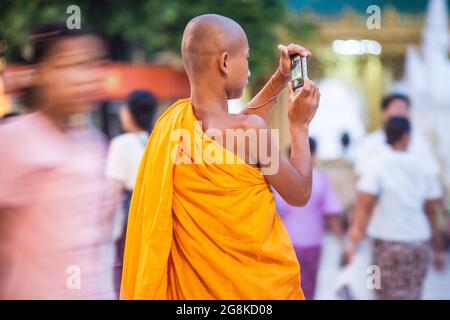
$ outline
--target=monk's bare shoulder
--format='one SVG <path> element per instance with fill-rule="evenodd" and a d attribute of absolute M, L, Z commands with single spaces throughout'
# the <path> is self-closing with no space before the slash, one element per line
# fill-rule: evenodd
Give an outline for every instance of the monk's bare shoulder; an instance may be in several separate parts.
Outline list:
<path fill-rule="evenodd" d="M 239 128 L 244 130 L 253 129 L 257 130 L 262 129 L 267 129 L 268 125 L 267 124 L 263 118 L 257 115 L 252 115 L 234 114 L 236 115 L 231 115 L 234 119 L 235 124 L 234 125 L 235 128 Z"/>
<path fill-rule="evenodd" d="M 245 152 L 245 156 L 246 162 L 257 163 L 260 167 L 259 151 L 258 150 L 262 147 L 261 143 L 265 145 L 264 150 L 268 150 L 270 146 L 271 142 L 271 135 L 269 126 L 263 118 L 257 115 L 246 115 L 240 114 L 235 116 L 237 120 L 238 118 L 239 129 L 245 130 L 245 134 L 256 139 L 256 148 L 250 148 L 251 143 L 246 146 Z M 253 130 L 255 134 L 251 134 Z"/>
<path fill-rule="evenodd" d="M 229 114 L 215 119 L 209 123 L 209 128 L 219 129 L 225 136 L 231 133 L 235 143 L 230 146 L 225 145 L 224 147 L 236 154 L 243 159 L 249 164 L 254 165 L 258 162 L 258 148 L 251 148 L 248 146 L 259 146 L 261 135 L 261 131 L 260 130 L 269 128 L 267 124 L 263 118 L 257 115 Z M 244 131 L 244 136 L 248 138 L 256 138 L 256 144 L 254 143 L 245 144 L 243 149 L 238 148 L 243 136 L 241 136 L 242 130 Z M 268 134 L 269 130 L 265 130 L 264 135 Z M 256 134 L 252 134 L 252 130 L 256 131 Z M 223 141 L 228 141 L 229 137 Z M 234 130 L 240 130 L 238 131 L 232 131 Z M 264 139 L 266 142 L 268 139 Z"/>

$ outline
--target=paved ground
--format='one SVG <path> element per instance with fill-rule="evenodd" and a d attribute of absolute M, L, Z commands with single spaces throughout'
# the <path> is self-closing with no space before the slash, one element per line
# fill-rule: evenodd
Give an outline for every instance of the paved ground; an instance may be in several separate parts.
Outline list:
<path fill-rule="evenodd" d="M 337 298 L 333 291 L 336 286 L 337 279 L 341 273 L 339 265 L 339 261 L 341 253 L 338 245 L 335 239 L 331 236 L 326 236 L 322 254 L 322 258 L 319 272 L 316 296 L 316 299 L 335 299 Z M 424 299 L 431 299 L 450 300 L 450 251 L 447 256 L 447 263 L 444 271 L 438 272 L 431 267 L 426 279 L 424 287 Z"/>

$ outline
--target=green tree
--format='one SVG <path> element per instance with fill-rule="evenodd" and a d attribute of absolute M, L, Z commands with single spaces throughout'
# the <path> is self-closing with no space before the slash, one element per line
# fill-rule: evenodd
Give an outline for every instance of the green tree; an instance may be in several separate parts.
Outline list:
<path fill-rule="evenodd" d="M 8 44 L 7 58 L 11 61 L 17 61 L 20 57 L 22 48 L 32 27 L 38 23 L 51 20 L 63 20 L 67 19 L 66 9 L 68 5 L 75 4 L 80 7 L 82 15 L 82 25 L 88 25 L 97 27 L 108 35 L 124 39 L 129 53 L 122 56 L 126 59 L 130 59 L 129 51 L 135 46 L 144 49 L 150 61 L 160 51 L 171 51 L 179 55 L 182 33 L 187 22 L 194 16 L 206 13 L 215 13 L 225 15 L 235 20 L 242 25 L 248 36 L 251 49 L 251 58 L 250 63 L 253 84 L 260 82 L 276 65 L 278 55 L 277 48 L 277 30 L 285 24 L 288 5 L 286 0 L 195 0 L 191 1 L 173 0 L 134 0 L 127 3 L 121 1 L 91 0 L 50 1 L 38 0 L 2 0 L 0 15 L 0 39 L 5 39 Z"/>

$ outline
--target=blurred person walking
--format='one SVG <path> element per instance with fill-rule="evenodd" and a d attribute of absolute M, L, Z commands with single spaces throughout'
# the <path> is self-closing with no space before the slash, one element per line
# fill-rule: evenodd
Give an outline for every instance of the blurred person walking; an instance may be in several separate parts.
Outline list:
<path fill-rule="evenodd" d="M 367 170 L 371 170 L 372 161 L 377 154 L 390 149 L 384 130 L 381 128 L 367 135 L 358 145 L 356 153 L 355 166 L 355 173 L 357 177 L 362 175 Z M 424 169 L 436 180 L 435 183 L 443 187 L 443 184 L 440 178 L 441 170 L 440 164 L 430 143 L 418 129 L 411 130 L 410 143 L 407 151 L 422 160 Z M 392 94 L 387 96 L 383 99 L 381 104 L 383 124 L 386 124 L 389 119 L 393 117 L 404 117 L 409 120 L 411 116 L 411 104 L 408 96 L 400 94 Z M 449 213 L 444 201 L 444 192 L 441 197 L 435 201 L 435 206 L 440 213 Z"/>
<path fill-rule="evenodd" d="M 111 239 L 111 212 L 113 201 L 104 172 L 106 156 L 106 146 L 103 138 L 97 131 L 75 127 L 71 123 L 72 116 L 89 112 L 97 99 L 103 78 L 101 69 L 105 56 L 104 46 L 100 38 L 93 33 L 67 29 L 66 23 L 43 23 L 31 36 L 33 50 L 34 84 L 30 91 L 27 107 L 35 111 L 10 120 L 0 126 L 0 214 L 0 299 L 115 299 L 112 279 L 114 251 Z"/>
<path fill-rule="evenodd" d="M 294 249 L 301 267 L 301 284 L 306 300 L 314 299 L 319 265 L 322 248 L 322 244 L 325 233 L 326 227 L 342 242 L 344 234 L 340 219 L 340 215 L 342 212 L 342 207 L 337 195 L 326 173 L 315 167 L 313 169 L 313 179 L 311 197 L 308 203 L 303 207 L 299 207 L 291 206 L 285 201 L 274 191 L 278 211 L 284 222 L 293 243 Z M 309 143 L 314 164 L 317 145 L 313 138 L 309 138 Z"/>
<path fill-rule="evenodd" d="M 111 142 L 109 150 L 106 168 L 106 176 L 111 180 L 116 193 L 122 194 L 122 204 L 116 212 L 116 226 L 115 230 L 117 257 L 117 264 L 115 267 L 115 288 L 119 293 L 122 269 L 123 255 L 125 244 L 125 235 L 132 192 L 135 182 L 140 162 L 148 140 L 158 103 L 156 98 L 152 93 L 142 90 L 135 90 L 128 95 L 125 105 L 120 110 L 119 116 L 121 125 L 125 133 L 114 138 Z"/>
<path fill-rule="evenodd" d="M 410 143 L 410 124 L 408 119 L 400 117 L 391 117 L 384 126 L 387 143 L 392 147 L 379 153 L 373 162 L 370 170 L 365 170 L 359 180 L 357 187 L 358 191 L 353 220 L 349 230 L 350 246 L 347 251 L 349 261 L 353 255 L 359 242 L 365 237 L 366 231 L 372 241 L 373 253 L 373 264 L 380 268 L 381 276 L 381 288 L 375 291 L 376 299 L 421 299 L 423 282 L 428 268 L 430 256 L 428 242 L 432 236 L 434 244 L 434 262 L 437 269 L 442 269 L 445 261 L 445 254 L 443 248 L 443 243 L 436 219 L 436 202 L 441 196 L 441 189 L 435 178 L 421 160 L 412 153 L 408 151 Z M 380 205 L 376 213 L 372 213 L 376 204 Z"/>
<path fill-rule="evenodd" d="M 355 164 L 355 172 L 357 176 L 363 175 L 364 171 L 369 170 L 374 156 L 385 150 L 391 149 L 386 138 L 386 134 L 382 127 L 366 136 L 357 146 Z M 425 138 L 422 133 L 416 130 L 412 130 L 408 151 L 423 159 L 423 162 L 430 174 L 435 175 L 437 180 L 439 174 L 440 166 L 438 161 L 429 142 Z M 383 98 L 381 105 L 383 126 L 393 117 L 404 117 L 410 120 L 411 112 L 411 105 L 408 97 L 401 94 L 392 94 Z"/>

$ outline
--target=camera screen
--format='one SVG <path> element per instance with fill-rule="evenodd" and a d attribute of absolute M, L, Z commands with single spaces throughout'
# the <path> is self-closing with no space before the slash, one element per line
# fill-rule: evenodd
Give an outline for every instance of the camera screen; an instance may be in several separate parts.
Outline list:
<path fill-rule="evenodd" d="M 296 63 L 294 67 L 291 72 L 292 79 L 295 79 L 302 78 L 301 63 Z"/>

